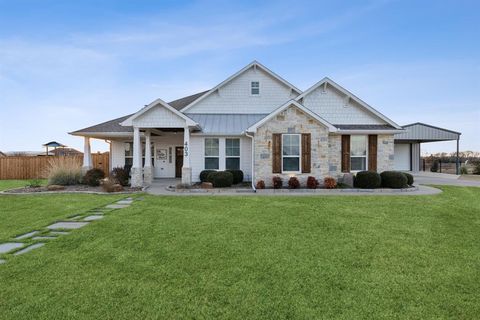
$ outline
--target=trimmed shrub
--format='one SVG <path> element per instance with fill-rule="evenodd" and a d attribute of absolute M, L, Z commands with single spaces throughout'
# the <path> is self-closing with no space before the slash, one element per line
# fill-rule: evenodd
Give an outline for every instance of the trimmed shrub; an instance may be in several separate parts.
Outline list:
<path fill-rule="evenodd" d="M 300 187 L 300 183 L 297 177 L 290 177 L 288 181 L 288 185 L 290 189 L 296 189 Z"/>
<path fill-rule="evenodd" d="M 46 175 L 48 178 L 48 184 L 51 185 L 63 185 L 61 186 L 80 184 L 81 180 L 82 180 L 81 163 L 78 158 L 70 157 L 63 157 L 61 158 L 54 158 L 49 160 L 49 164 L 46 170 Z"/>
<path fill-rule="evenodd" d="M 215 171 L 210 173 L 207 177 L 207 181 L 212 183 L 215 188 L 227 187 L 231 187 L 233 183 L 233 177 L 232 173 L 225 171 Z"/>
<path fill-rule="evenodd" d="M 311 176 L 310 175 L 307 179 L 307 188 L 311 189 L 315 189 L 319 186 L 319 182 L 318 181 L 315 177 Z"/>
<path fill-rule="evenodd" d="M 88 170 L 85 174 L 82 180 L 82 183 L 91 186 L 99 186 L 100 184 L 100 180 L 104 178 L 105 174 L 103 170 L 97 168 L 93 168 L 93 169 Z"/>
<path fill-rule="evenodd" d="M 332 177 L 325 177 L 324 180 L 324 187 L 327 189 L 333 189 L 337 187 L 337 181 Z"/>
<path fill-rule="evenodd" d="M 123 186 L 128 186 L 129 184 L 129 173 L 127 169 L 120 167 L 115 167 L 111 172 L 111 177 L 117 181 L 117 182 Z"/>
<path fill-rule="evenodd" d="M 237 184 L 243 182 L 244 176 L 244 174 L 242 170 L 225 170 L 228 172 L 232 173 L 233 177 L 233 184 Z"/>
<path fill-rule="evenodd" d="M 407 183 L 408 182 L 407 178 L 402 172 L 394 171 L 385 171 L 381 173 L 381 175 L 382 187 L 395 189 L 404 188 L 408 186 Z"/>
<path fill-rule="evenodd" d="M 279 189 L 282 188 L 283 184 L 283 181 L 281 177 L 279 176 L 274 176 L 272 179 L 273 188 L 275 189 Z"/>
<path fill-rule="evenodd" d="M 260 181 L 257 181 L 256 185 L 256 189 L 265 189 L 265 182 L 262 180 L 258 180 Z"/>
<path fill-rule="evenodd" d="M 215 170 L 203 170 L 203 172 L 202 170 L 200 174 L 199 178 L 200 176 L 200 181 L 203 182 L 210 182 L 212 181 L 208 181 L 208 177 L 210 173 L 215 172 L 217 171 Z"/>
<path fill-rule="evenodd" d="M 381 176 L 377 172 L 369 171 L 361 171 L 356 174 L 354 181 L 354 186 L 358 188 L 368 189 L 372 189 L 381 187 L 382 183 Z"/>
<path fill-rule="evenodd" d="M 439 169 L 439 162 L 438 160 L 434 160 L 430 169 L 431 172 L 437 172 Z"/>
<path fill-rule="evenodd" d="M 405 172 L 402 173 L 406 176 L 407 180 L 407 184 L 410 186 L 412 186 L 414 182 L 414 178 L 412 174 Z"/>

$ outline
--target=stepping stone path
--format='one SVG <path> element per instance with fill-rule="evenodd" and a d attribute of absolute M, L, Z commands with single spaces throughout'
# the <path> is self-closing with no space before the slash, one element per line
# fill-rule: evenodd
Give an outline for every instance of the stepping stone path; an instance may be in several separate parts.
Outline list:
<path fill-rule="evenodd" d="M 21 235 L 18 236 L 14 239 L 19 240 L 29 238 L 33 236 L 38 233 L 40 232 L 38 231 L 34 231 Z"/>
<path fill-rule="evenodd" d="M 45 243 L 38 243 L 27 247 L 14 253 L 15 257 L 16 255 L 20 255 L 28 252 L 37 248 L 39 248 L 45 245 Z"/>
<path fill-rule="evenodd" d="M 58 236 L 71 234 L 70 233 L 61 229 L 72 230 L 81 228 L 87 225 L 92 221 L 103 219 L 105 212 L 110 212 L 116 209 L 120 209 L 128 207 L 133 203 L 134 199 L 129 197 L 118 201 L 115 203 L 104 206 L 106 207 L 94 209 L 87 213 L 89 215 L 85 217 L 81 214 L 68 217 L 68 221 L 62 221 L 54 223 L 45 228 L 50 230 L 49 234 L 44 234 L 43 231 L 36 230 L 17 236 L 14 240 L 22 240 L 32 238 L 32 240 L 50 240 L 57 239 Z M 29 245 L 25 247 L 25 243 L 19 242 L 8 242 L 6 243 L 0 243 L 0 254 L 5 254 L 15 250 L 20 249 L 12 254 L 15 256 L 20 255 L 41 247 L 45 245 L 45 242 L 40 242 Z M 7 262 L 5 259 L 0 259 L 0 264 L 3 264 Z M 143 200 L 143 198 L 138 198 L 135 200 Z M 83 221 L 78 220 L 83 218 Z"/>
<path fill-rule="evenodd" d="M 9 242 L 11 243 L 6 243 L 0 244 L 0 254 L 7 253 L 15 249 L 17 249 L 24 246 L 24 244 L 23 243 Z"/>
<path fill-rule="evenodd" d="M 103 219 L 105 217 L 102 215 L 91 215 L 86 217 L 82 220 L 85 221 L 91 221 Z"/>
<path fill-rule="evenodd" d="M 34 240 L 48 240 L 55 239 L 58 237 L 52 236 L 38 236 L 31 238 Z"/>

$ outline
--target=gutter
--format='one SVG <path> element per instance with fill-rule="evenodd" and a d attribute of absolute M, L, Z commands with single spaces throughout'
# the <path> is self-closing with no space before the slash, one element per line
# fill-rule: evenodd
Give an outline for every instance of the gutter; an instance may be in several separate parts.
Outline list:
<path fill-rule="evenodd" d="M 252 142 L 251 151 L 251 159 L 252 157 L 251 164 L 252 177 L 251 186 L 255 193 L 256 191 L 256 189 L 254 181 L 255 181 L 254 176 L 254 155 L 255 157 L 254 148 L 255 144 L 254 140 L 254 136 L 250 135 L 245 131 L 246 132 L 244 132 L 247 137 L 251 138 Z"/>

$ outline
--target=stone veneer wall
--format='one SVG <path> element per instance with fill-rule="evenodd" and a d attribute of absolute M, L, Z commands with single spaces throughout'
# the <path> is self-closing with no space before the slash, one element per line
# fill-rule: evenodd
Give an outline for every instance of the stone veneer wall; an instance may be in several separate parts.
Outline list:
<path fill-rule="evenodd" d="M 314 176 L 322 179 L 329 174 L 328 158 L 329 152 L 329 147 L 328 128 L 299 109 L 297 107 L 291 106 L 261 126 L 255 135 L 255 162 L 254 166 L 255 176 L 255 182 L 263 179 L 267 187 L 272 186 L 272 177 L 277 175 L 283 177 L 285 187 L 290 176 L 296 176 L 300 181 L 302 185 L 305 185 L 308 176 Z M 272 173 L 272 133 L 311 133 L 311 173 L 287 174 L 276 174 Z"/>
<path fill-rule="evenodd" d="M 381 172 L 389 170 L 394 170 L 394 135 L 378 135 L 377 152 L 377 172 L 381 173 Z"/>
<path fill-rule="evenodd" d="M 338 178 L 344 174 L 341 171 L 341 135 L 330 135 L 329 138 L 329 176 L 336 178 Z"/>

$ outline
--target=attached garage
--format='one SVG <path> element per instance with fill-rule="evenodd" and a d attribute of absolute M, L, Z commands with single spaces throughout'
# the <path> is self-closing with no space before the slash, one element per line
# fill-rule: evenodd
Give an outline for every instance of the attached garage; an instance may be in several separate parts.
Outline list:
<path fill-rule="evenodd" d="M 447 141 L 457 140 L 457 172 L 458 170 L 458 161 L 459 141 L 461 133 L 421 123 L 416 123 L 403 126 L 405 131 L 394 136 L 394 166 L 395 170 L 404 171 L 420 171 L 421 160 L 421 143 Z"/>

